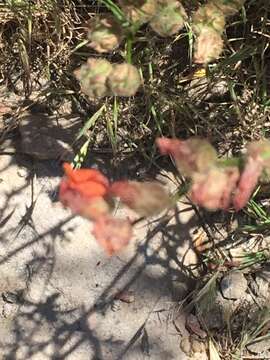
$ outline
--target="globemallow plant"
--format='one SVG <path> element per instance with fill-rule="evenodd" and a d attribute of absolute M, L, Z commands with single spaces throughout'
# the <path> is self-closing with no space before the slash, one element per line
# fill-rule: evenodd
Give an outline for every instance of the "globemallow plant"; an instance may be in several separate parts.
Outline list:
<path fill-rule="evenodd" d="M 60 183 L 59 196 L 60 201 L 74 213 L 84 217 L 93 223 L 92 231 L 97 241 L 110 256 L 118 252 L 128 245 L 132 238 L 132 230 L 134 225 L 140 218 L 132 222 L 129 218 L 115 218 L 113 214 L 116 199 L 120 200 L 122 204 L 133 210 L 140 217 L 150 217 L 167 211 L 174 207 L 179 198 L 171 195 L 161 184 L 154 181 L 140 182 L 127 180 L 112 182 L 97 169 L 85 169 L 73 170 L 70 164 L 64 164 L 65 176 Z M 234 165 L 228 165 L 228 159 L 218 159 L 214 148 L 205 140 L 194 137 L 187 140 L 160 138 L 156 142 L 161 153 L 171 155 L 175 161 L 179 172 L 185 175 L 189 180 L 188 194 L 194 203 L 209 210 L 227 210 L 233 207 L 237 211 L 243 208 L 247 203 L 264 171 L 270 169 L 270 141 L 264 140 L 250 143 L 247 147 L 247 152 L 244 157 L 231 159 Z"/>

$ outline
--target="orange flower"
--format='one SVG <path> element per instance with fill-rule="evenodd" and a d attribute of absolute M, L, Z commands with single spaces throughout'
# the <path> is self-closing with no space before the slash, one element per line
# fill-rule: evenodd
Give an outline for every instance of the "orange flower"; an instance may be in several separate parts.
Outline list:
<path fill-rule="evenodd" d="M 107 195 L 109 187 L 109 181 L 102 173 L 94 169 L 85 169 L 73 170 L 70 164 L 66 163 L 63 166 L 66 175 L 60 184 L 59 194 L 59 198 L 63 205 L 70 208 L 73 212 L 89 219 L 94 220 L 100 216 L 106 214 L 110 211 L 110 205 L 108 201 L 105 197 Z"/>
<path fill-rule="evenodd" d="M 132 237 L 132 225 L 128 219 L 120 219 L 114 218 L 109 215 L 105 215 L 98 218 L 94 223 L 94 227 L 92 232 L 98 242 L 110 256 L 119 251 L 126 246 L 127 246 Z"/>
<path fill-rule="evenodd" d="M 77 191 L 83 196 L 90 197 L 103 196 L 107 193 L 109 186 L 109 182 L 107 178 L 99 171 L 95 169 L 80 169 L 76 170 L 72 169 L 71 165 L 67 163 L 64 163 L 63 167 L 66 175 L 69 188 Z"/>

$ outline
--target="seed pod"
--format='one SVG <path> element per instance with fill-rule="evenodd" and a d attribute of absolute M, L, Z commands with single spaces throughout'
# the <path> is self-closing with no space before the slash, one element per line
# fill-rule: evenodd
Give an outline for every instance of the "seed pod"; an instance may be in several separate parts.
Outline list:
<path fill-rule="evenodd" d="M 127 206 L 142 216 L 149 216 L 156 215 L 170 206 L 171 206 L 171 200 L 168 194 L 165 189 L 161 185 L 156 182 L 148 182 L 126 181 L 119 181 L 112 184 L 110 189 L 110 193 L 112 196 L 119 197 L 122 202 Z"/>
<path fill-rule="evenodd" d="M 109 75 L 114 67 L 106 60 L 102 59 L 89 58 L 87 62 L 74 72 L 76 78 L 80 81 L 81 87 L 82 92 L 89 96 L 90 99 L 99 98 L 109 95 L 109 90 L 106 83 Z"/>
<path fill-rule="evenodd" d="M 201 64 L 206 64 L 213 60 L 217 59 L 220 55 L 223 49 L 223 40 L 221 34 L 214 30 L 206 27 L 205 29 L 202 29 L 199 35 L 196 39 L 195 43 L 194 62 Z"/>
<path fill-rule="evenodd" d="M 202 30 L 206 29 L 211 29 L 221 34 L 224 30 L 225 26 L 225 19 L 224 15 L 221 10 L 211 3 L 207 3 L 206 5 L 202 6 L 197 10 L 193 16 L 193 30 L 196 34 L 200 34 Z"/>
<path fill-rule="evenodd" d="M 156 14 L 152 19 L 150 23 L 151 28 L 158 34 L 163 37 L 170 36 L 175 34 L 182 29 L 184 25 L 184 21 L 188 18 L 184 8 L 179 1 L 175 0 L 168 0 L 160 3 L 158 10 Z"/>
<path fill-rule="evenodd" d="M 151 20 L 151 19 L 155 14 L 157 10 L 157 1 L 155 0 L 119 0 L 120 5 L 127 18 L 130 22 L 137 23 L 141 25 Z"/>
<path fill-rule="evenodd" d="M 114 64 L 113 69 L 108 78 L 108 85 L 112 93 L 117 96 L 126 96 L 126 97 L 135 95 L 136 92 L 141 84 L 141 78 L 139 72 L 136 67 L 130 64 L 125 63 L 121 64 Z"/>
<path fill-rule="evenodd" d="M 210 3 L 217 7 L 224 15 L 225 16 L 230 16 L 236 14 L 241 8 L 244 5 L 245 1 L 246 0 L 212 0 L 208 3 Z"/>
<path fill-rule="evenodd" d="M 118 47 L 122 39 L 122 29 L 120 25 L 113 16 L 108 15 L 101 17 L 96 17 L 90 20 L 88 24 L 88 38 L 90 41 L 89 46 L 95 50 L 100 53 L 104 53 L 112 51 Z"/>

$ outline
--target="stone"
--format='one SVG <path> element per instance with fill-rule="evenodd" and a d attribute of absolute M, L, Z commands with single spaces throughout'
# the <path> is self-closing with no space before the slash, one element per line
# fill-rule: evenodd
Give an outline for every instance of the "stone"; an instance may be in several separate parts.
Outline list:
<path fill-rule="evenodd" d="M 255 341 L 250 344 L 249 344 L 245 347 L 251 352 L 255 354 L 261 354 L 270 349 L 270 338 L 259 341 Z"/>
<path fill-rule="evenodd" d="M 220 285 L 222 294 L 224 298 L 229 299 L 235 300 L 238 299 L 245 297 L 248 284 L 246 279 L 242 272 L 237 270 L 236 271 L 232 271 L 225 275 L 222 279 Z"/>
<path fill-rule="evenodd" d="M 183 337 L 180 342 L 180 348 L 186 355 L 190 355 L 191 351 L 191 344 L 189 336 L 187 337 L 188 336 L 184 337 Z"/>
<path fill-rule="evenodd" d="M 198 340 L 194 338 L 191 338 L 190 343 L 191 341 L 191 348 L 194 353 L 201 353 L 205 352 L 205 344 L 201 341 Z"/>
<path fill-rule="evenodd" d="M 218 293 L 214 294 L 210 302 L 207 298 L 205 302 L 203 297 L 201 300 L 197 302 L 196 309 L 196 313 L 198 317 L 202 319 L 202 324 L 205 330 L 209 329 L 210 330 L 215 330 L 219 329 L 223 327 L 225 323 L 225 316 L 226 309 L 230 306 L 229 302 L 231 301 L 223 298 L 219 291 Z"/>

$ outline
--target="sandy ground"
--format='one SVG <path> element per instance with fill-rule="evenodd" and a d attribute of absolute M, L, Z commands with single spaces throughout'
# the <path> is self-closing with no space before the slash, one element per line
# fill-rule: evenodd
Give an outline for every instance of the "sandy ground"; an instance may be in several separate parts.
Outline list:
<path fill-rule="evenodd" d="M 36 162 L 20 156 L 0 155 L 0 198 L 1 212 L 0 273 L 0 289 L 1 355 L 3 359 L 32 359 L 36 360 L 55 359 L 97 360 L 124 359 L 136 360 L 147 359 L 159 360 L 187 358 L 179 347 L 181 336 L 171 321 L 177 316 L 178 303 L 192 287 L 193 282 L 185 266 L 196 262 L 196 256 L 190 248 L 191 235 L 196 225 L 196 220 L 191 211 L 181 213 L 162 223 L 153 221 L 139 225 L 136 229 L 134 239 L 128 248 L 115 257 L 108 257 L 96 243 L 91 234 L 91 224 L 78 217 L 72 217 L 69 211 L 63 208 L 57 200 L 57 186 L 60 180 L 61 170 L 58 163 L 53 161 Z M 124 289 L 128 295 L 128 302 L 115 299 L 115 295 Z M 127 212 L 120 208 L 119 215 L 126 216 Z M 182 336 L 185 331 L 183 322 Z"/>

